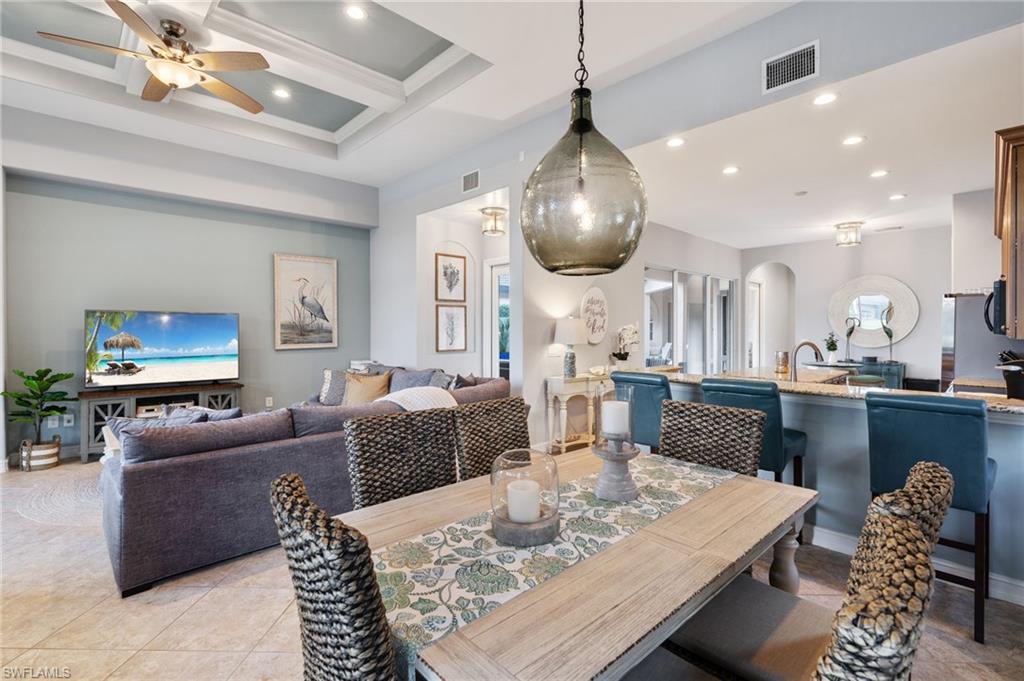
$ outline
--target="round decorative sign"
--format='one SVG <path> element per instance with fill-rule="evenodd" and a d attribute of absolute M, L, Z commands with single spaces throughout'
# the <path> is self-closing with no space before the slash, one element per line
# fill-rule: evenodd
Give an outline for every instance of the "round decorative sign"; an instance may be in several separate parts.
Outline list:
<path fill-rule="evenodd" d="M 605 295 L 601 289 L 596 287 L 592 287 L 585 292 L 581 301 L 579 313 L 585 324 L 587 331 L 589 344 L 599 344 L 606 338 L 608 323 L 608 305 Z"/>

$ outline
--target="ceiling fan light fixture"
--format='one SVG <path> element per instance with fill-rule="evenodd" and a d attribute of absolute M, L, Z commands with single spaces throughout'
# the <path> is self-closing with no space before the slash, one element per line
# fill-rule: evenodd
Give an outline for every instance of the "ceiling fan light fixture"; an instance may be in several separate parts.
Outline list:
<path fill-rule="evenodd" d="M 199 72 L 180 62 L 168 59 L 152 59 L 146 62 L 146 67 L 158 80 L 171 87 L 178 89 L 186 89 L 199 83 L 202 77 Z"/>

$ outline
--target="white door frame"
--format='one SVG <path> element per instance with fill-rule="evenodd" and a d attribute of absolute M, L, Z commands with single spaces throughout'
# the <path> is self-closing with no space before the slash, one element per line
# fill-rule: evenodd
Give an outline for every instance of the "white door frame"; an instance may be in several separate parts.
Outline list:
<path fill-rule="evenodd" d="M 493 308 L 495 294 L 494 275 L 493 270 L 497 267 L 510 267 L 510 259 L 506 257 L 484 259 L 482 265 L 483 270 L 481 281 L 486 282 L 486 286 L 482 286 L 483 291 L 481 312 L 482 342 L 481 376 L 495 377 L 499 376 L 498 337 L 496 318 Z"/>

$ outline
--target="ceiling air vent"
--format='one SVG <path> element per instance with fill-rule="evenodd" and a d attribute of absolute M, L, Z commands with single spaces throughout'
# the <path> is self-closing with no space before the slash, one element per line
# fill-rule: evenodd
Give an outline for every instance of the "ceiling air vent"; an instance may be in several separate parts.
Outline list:
<path fill-rule="evenodd" d="M 462 192 L 464 193 L 472 191 L 480 187 L 480 170 L 475 170 L 462 176 Z"/>
<path fill-rule="evenodd" d="M 762 66 L 762 85 L 764 94 L 816 77 L 818 73 L 818 59 L 819 41 L 812 42 L 763 61 Z"/>

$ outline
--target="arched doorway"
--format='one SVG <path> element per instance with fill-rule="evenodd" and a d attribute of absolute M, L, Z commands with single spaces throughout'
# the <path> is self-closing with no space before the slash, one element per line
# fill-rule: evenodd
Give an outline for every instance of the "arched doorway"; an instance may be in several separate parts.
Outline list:
<path fill-rule="evenodd" d="M 776 262 L 766 262 L 751 269 L 746 278 L 745 287 L 743 366 L 747 368 L 774 366 L 774 355 L 776 351 L 792 349 L 795 343 L 795 275 L 792 269 L 784 264 Z"/>

